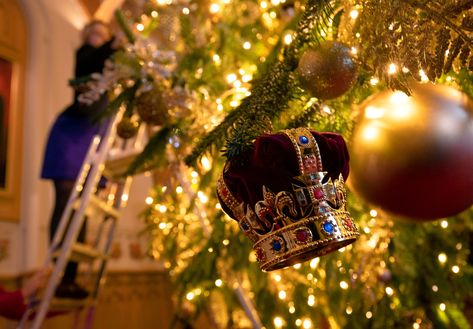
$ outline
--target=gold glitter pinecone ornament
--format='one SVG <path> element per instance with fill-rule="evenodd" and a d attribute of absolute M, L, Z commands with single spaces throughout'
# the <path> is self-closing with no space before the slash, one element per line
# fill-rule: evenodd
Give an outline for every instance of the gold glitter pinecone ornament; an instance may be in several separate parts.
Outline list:
<path fill-rule="evenodd" d="M 136 110 L 142 120 L 147 123 L 153 125 L 162 125 L 167 123 L 169 119 L 168 107 L 161 91 L 156 86 L 150 90 L 146 91 L 141 94 L 136 98 L 135 103 Z"/>

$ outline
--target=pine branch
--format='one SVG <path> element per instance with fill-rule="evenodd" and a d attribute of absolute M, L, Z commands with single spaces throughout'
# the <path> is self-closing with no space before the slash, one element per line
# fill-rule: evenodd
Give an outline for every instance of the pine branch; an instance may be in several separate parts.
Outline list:
<path fill-rule="evenodd" d="M 165 149 L 169 139 L 176 129 L 178 129 L 181 123 L 177 123 L 171 125 L 165 126 L 153 135 L 148 142 L 144 149 L 134 160 L 123 175 L 124 176 L 134 175 L 134 174 L 152 169 L 161 166 L 166 162 Z"/>
<path fill-rule="evenodd" d="M 220 149 L 227 138 L 225 155 L 229 158 L 239 155 L 250 147 L 256 137 L 271 127 L 267 124 L 283 112 L 287 103 L 291 98 L 290 92 L 292 84 L 291 72 L 297 67 L 299 49 L 305 44 L 314 39 L 314 30 L 324 24 L 323 17 L 332 14 L 331 5 L 329 0 L 309 0 L 303 13 L 293 41 L 285 51 L 283 60 L 276 63 L 251 91 L 251 95 L 244 99 L 238 107 L 225 118 L 223 122 L 202 139 L 185 160 L 187 165 L 195 166 L 198 158 L 207 150 L 214 146 Z"/>
<path fill-rule="evenodd" d="M 415 0 L 403 0 L 406 4 L 416 9 L 420 9 L 424 11 L 430 18 L 437 22 L 440 26 L 444 25 L 448 27 L 454 31 L 458 34 L 464 39 L 467 44 L 471 45 L 473 44 L 473 40 L 464 32 L 462 28 L 458 26 L 449 19 L 447 17 L 443 16 L 438 12 L 432 9 L 427 5 L 419 1 Z"/>
<path fill-rule="evenodd" d="M 141 83 L 138 80 L 133 86 L 125 89 L 116 97 L 113 99 L 103 111 L 98 113 L 92 117 L 92 122 L 98 122 L 102 120 L 111 116 L 112 114 L 117 112 L 120 107 L 123 103 L 128 104 L 133 101 L 136 91 Z"/>
<path fill-rule="evenodd" d="M 121 10 L 116 10 L 115 13 L 115 17 L 120 27 L 124 33 L 130 43 L 133 44 L 135 41 L 135 37 L 129 26 L 123 13 Z"/>

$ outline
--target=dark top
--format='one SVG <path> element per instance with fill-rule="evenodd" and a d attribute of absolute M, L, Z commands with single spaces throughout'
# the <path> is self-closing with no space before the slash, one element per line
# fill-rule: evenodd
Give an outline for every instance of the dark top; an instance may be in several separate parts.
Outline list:
<path fill-rule="evenodd" d="M 80 92 L 75 91 L 73 103 L 68 107 L 58 116 L 51 129 L 47 143 L 41 176 L 42 178 L 51 179 L 75 180 L 80 170 L 90 144 L 94 136 L 103 133 L 106 127 L 107 122 L 103 122 L 99 124 L 92 122 L 92 118 L 99 112 L 104 110 L 108 104 L 108 98 L 106 93 L 97 101 L 90 105 L 79 103 L 77 98 Z M 113 38 L 100 47 L 96 48 L 90 45 L 84 45 L 79 48 L 76 53 L 75 78 L 86 76 L 96 72 L 98 73 L 102 72 L 105 62 L 115 51 L 112 47 Z"/>

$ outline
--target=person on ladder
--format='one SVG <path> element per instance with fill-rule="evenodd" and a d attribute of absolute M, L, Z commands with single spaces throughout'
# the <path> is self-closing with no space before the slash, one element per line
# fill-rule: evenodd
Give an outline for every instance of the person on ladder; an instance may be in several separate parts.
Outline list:
<path fill-rule="evenodd" d="M 66 206 L 87 151 L 94 135 L 103 133 L 106 123 L 96 123 L 92 119 L 108 106 L 108 97 L 107 93 L 98 96 L 96 100 L 90 104 L 83 103 L 79 96 L 83 90 L 75 88 L 73 103 L 64 110 L 56 119 L 50 131 L 46 147 L 42 170 L 40 178 L 52 180 L 55 192 L 55 204 L 50 223 L 50 240 L 51 242 L 57 229 L 63 212 Z M 119 46 L 119 39 L 112 36 L 109 27 L 103 21 L 93 20 L 84 27 L 82 34 L 83 44 L 76 52 L 75 77 L 82 79 L 94 73 L 101 73 L 107 60 Z M 88 296 L 88 292 L 76 283 L 78 264 L 74 262 L 69 262 L 64 272 L 63 278 L 56 290 L 55 297 L 62 298 L 83 299 Z M 85 221 L 77 241 L 85 242 L 86 225 Z"/>

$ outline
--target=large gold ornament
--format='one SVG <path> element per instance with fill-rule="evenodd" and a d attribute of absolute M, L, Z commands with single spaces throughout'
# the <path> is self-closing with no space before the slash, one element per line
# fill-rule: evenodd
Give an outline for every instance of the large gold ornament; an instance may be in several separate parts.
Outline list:
<path fill-rule="evenodd" d="M 369 202 L 391 213 L 418 220 L 432 220 L 457 214 L 473 205 L 473 101 L 465 94 L 450 87 L 431 84 L 417 84 L 412 85 L 412 97 L 400 91 L 385 91 L 369 99 L 362 105 L 360 121 L 354 133 L 351 148 L 351 185 L 357 193 Z"/>

